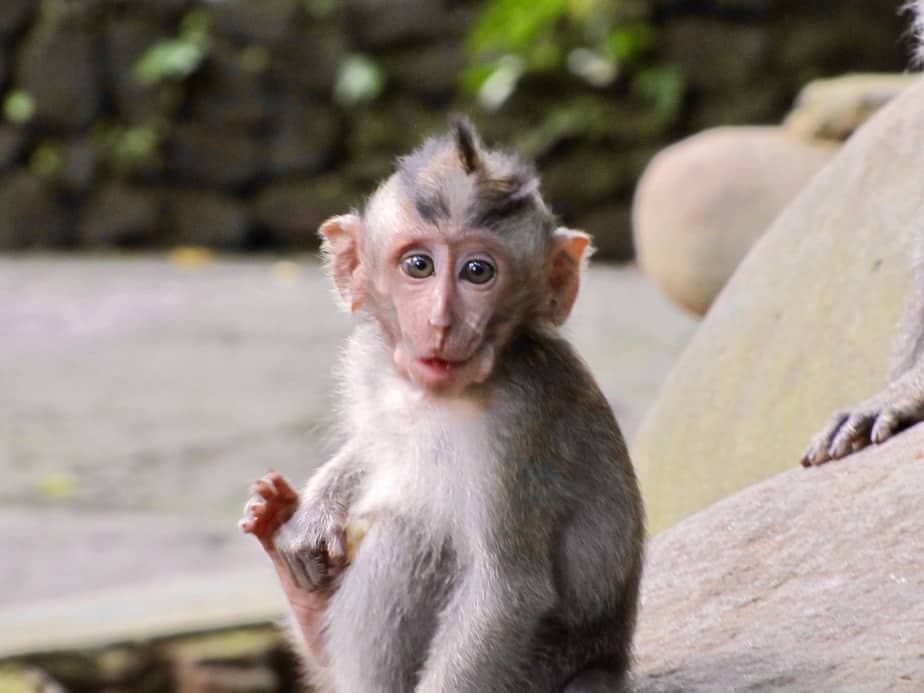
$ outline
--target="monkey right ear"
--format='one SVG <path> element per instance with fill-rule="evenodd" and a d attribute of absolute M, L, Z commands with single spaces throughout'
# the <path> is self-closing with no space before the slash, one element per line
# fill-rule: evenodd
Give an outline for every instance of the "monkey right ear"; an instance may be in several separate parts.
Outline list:
<path fill-rule="evenodd" d="M 594 250 L 589 235 L 581 231 L 560 227 L 553 232 L 547 271 L 548 285 L 548 293 L 544 311 L 545 317 L 554 325 L 559 326 L 564 323 L 571 311 L 578 293 L 581 271 L 588 257 Z"/>
<path fill-rule="evenodd" d="M 353 313 L 362 306 L 364 295 L 364 276 L 360 261 L 360 245 L 362 234 L 362 222 L 358 214 L 347 214 L 333 217 L 324 222 L 318 231 L 322 239 L 321 249 L 325 264 L 331 276 L 344 305 Z"/>

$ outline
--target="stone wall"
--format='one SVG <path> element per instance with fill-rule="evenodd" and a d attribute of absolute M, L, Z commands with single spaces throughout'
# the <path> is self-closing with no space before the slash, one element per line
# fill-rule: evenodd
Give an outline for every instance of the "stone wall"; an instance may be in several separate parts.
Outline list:
<path fill-rule="evenodd" d="M 316 227 L 327 216 L 357 204 L 398 155 L 444 125 L 449 111 L 470 112 L 488 140 L 512 144 L 540 162 L 548 198 L 567 223 L 589 229 L 609 257 L 630 256 L 629 201 L 636 178 L 653 153 L 684 134 L 717 124 L 775 122 L 786 111 L 799 86 L 812 78 L 855 70 L 901 70 L 906 62 L 898 0 L 648 0 L 647 11 L 655 42 L 644 60 L 676 70 L 682 89 L 682 102 L 665 117 L 647 95 L 623 79 L 597 89 L 564 72 L 528 77 L 499 111 L 481 111 L 458 89 L 465 35 L 483 3 L 456 0 L 5 0 L 0 15 L 0 92 L 5 116 L 0 122 L 0 248 L 125 248 L 202 245 L 228 250 L 311 248 Z M 355 104 L 342 92 L 344 70 L 355 68 L 367 76 L 370 63 L 385 77 L 384 87 L 376 98 Z M 145 74 L 140 63 L 154 46 L 175 42 L 169 76 Z"/>

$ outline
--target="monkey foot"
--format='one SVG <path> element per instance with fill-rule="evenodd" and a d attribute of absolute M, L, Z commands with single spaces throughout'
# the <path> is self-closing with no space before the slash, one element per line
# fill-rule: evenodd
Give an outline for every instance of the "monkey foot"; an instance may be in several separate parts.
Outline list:
<path fill-rule="evenodd" d="M 252 485 L 252 495 L 245 505 L 243 518 L 238 523 L 243 532 L 253 534 L 269 551 L 272 546 L 272 538 L 278 529 L 291 518 L 298 506 L 299 497 L 281 474 L 272 470 Z"/>

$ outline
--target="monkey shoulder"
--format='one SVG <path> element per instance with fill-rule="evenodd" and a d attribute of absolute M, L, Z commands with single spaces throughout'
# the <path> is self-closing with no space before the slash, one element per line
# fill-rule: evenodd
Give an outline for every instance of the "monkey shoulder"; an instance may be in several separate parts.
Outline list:
<path fill-rule="evenodd" d="M 525 332 L 513 343 L 507 363 L 511 395 L 521 406 L 512 408 L 520 426 L 533 432 L 531 439 L 536 448 L 536 454 L 546 451 L 550 457 L 583 465 L 598 463 L 605 466 L 614 460 L 620 462 L 627 457 L 626 445 L 610 405 L 584 362 L 570 343 L 556 332 L 537 329 Z M 593 452 L 590 460 L 585 456 Z"/>

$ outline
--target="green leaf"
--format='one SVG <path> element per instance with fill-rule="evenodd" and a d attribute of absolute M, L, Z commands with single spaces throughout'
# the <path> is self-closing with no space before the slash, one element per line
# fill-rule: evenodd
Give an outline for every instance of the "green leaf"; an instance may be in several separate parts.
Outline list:
<path fill-rule="evenodd" d="M 7 120 L 14 124 L 23 124 L 31 120 L 35 113 L 35 103 L 33 97 L 28 93 L 22 90 L 14 89 L 9 92 L 4 100 L 3 109 L 4 115 Z"/>
<path fill-rule="evenodd" d="M 36 147 L 29 159 L 29 169 L 35 174 L 41 177 L 49 178 L 54 176 L 60 169 L 63 158 L 61 147 L 59 144 L 51 142 L 43 142 Z"/>
<path fill-rule="evenodd" d="M 683 73 L 678 67 L 671 65 L 656 65 L 642 70 L 637 76 L 634 82 L 635 89 L 653 104 L 656 116 L 663 120 L 670 120 L 678 113 L 682 104 L 686 88 L 686 81 Z"/>
<path fill-rule="evenodd" d="M 335 100 L 343 106 L 351 107 L 361 103 L 371 101 L 378 97 L 384 89 L 386 80 L 384 71 L 374 60 L 364 55 L 356 54 L 347 58 L 340 66 L 334 90 Z"/>

